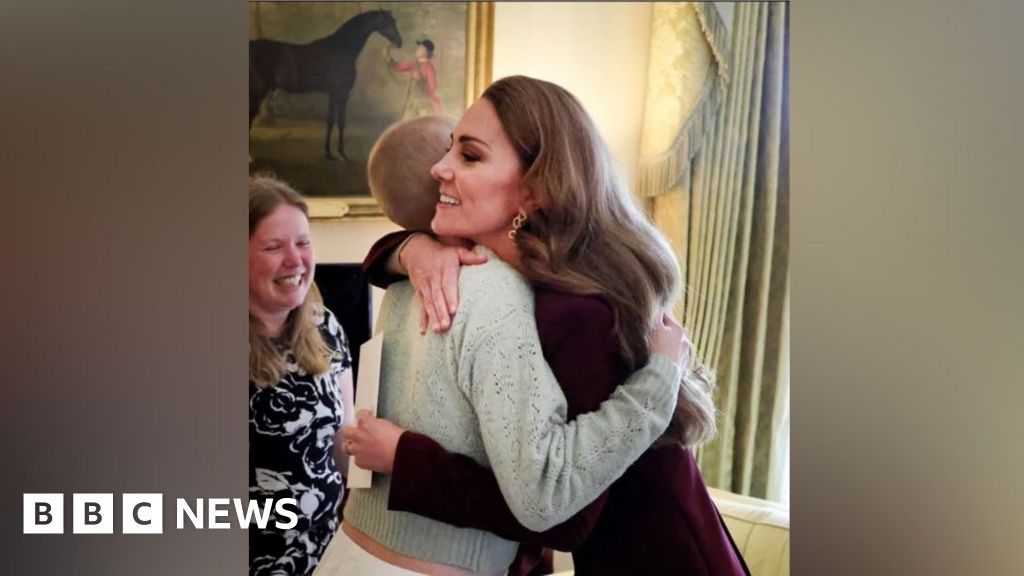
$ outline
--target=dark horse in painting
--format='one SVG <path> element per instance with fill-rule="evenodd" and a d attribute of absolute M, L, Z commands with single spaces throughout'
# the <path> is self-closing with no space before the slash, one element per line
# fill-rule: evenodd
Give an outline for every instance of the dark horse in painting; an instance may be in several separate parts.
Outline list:
<path fill-rule="evenodd" d="M 383 10 L 374 10 L 354 16 L 329 35 L 306 44 L 293 44 L 264 39 L 249 41 L 249 129 L 265 96 L 274 89 L 281 89 L 291 93 L 326 92 L 328 96 L 328 107 L 324 148 L 326 157 L 334 160 L 331 148 L 332 131 L 336 123 L 338 130 L 338 152 L 345 160 L 344 143 L 345 118 L 347 102 L 356 80 L 356 59 L 372 32 L 379 32 L 396 47 L 402 47 L 402 40 L 391 12 Z"/>

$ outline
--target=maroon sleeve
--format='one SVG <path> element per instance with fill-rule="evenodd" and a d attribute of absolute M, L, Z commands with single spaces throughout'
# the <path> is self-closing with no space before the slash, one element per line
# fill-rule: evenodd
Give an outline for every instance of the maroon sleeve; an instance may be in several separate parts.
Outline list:
<path fill-rule="evenodd" d="M 568 551 L 577 547 L 586 539 L 597 520 L 607 497 L 607 491 L 567 521 L 544 532 L 533 532 L 522 526 L 508 508 L 493 472 L 467 456 L 449 452 L 427 436 L 410 431 L 402 435 L 397 449 L 389 497 L 389 509 L 416 513 L 461 527 L 472 527 L 489 531 L 508 539 Z M 598 299 L 537 291 L 538 328 L 545 355 L 566 396 L 570 417 L 596 409 L 626 377 L 612 337 L 612 318 L 610 309 Z"/>
<path fill-rule="evenodd" d="M 364 260 L 362 268 L 363 274 L 372 285 L 382 288 L 386 288 L 392 283 L 405 279 L 405 277 L 387 272 L 386 265 L 391 254 L 412 232 L 403 230 L 387 234 L 374 243 Z"/>
<path fill-rule="evenodd" d="M 395 461 L 389 499 L 389 509 L 412 512 L 460 527 L 472 527 L 488 531 L 507 539 L 569 552 L 580 545 L 590 533 L 604 504 L 606 493 L 566 521 L 544 532 L 534 532 L 522 526 L 508 508 L 493 472 L 466 455 L 449 452 L 429 437 L 408 430 L 401 436 Z"/>

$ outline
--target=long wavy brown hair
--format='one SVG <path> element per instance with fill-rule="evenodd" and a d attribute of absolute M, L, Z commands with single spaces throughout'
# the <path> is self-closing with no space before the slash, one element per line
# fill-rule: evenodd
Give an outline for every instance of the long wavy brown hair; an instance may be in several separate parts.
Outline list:
<path fill-rule="evenodd" d="M 322 298 L 314 282 L 310 288 L 302 304 L 289 314 L 280 338 L 272 338 L 261 334 L 259 321 L 249 315 L 249 380 L 259 388 L 274 387 L 286 374 L 285 359 L 281 349 L 291 349 L 299 366 L 309 374 L 321 374 L 329 368 L 332 352 L 319 331 L 319 320 L 324 316 Z M 301 195 L 283 181 L 268 175 L 258 175 L 250 178 L 249 187 L 249 234 L 250 238 L 261 222 L 277 208 L 285 204 L 299 208 L 308 218 L 308 208 Z"/>
<path fill-rule="evenodd" d="M 648 362 L 651 329 L 660 316 L 681 294 L 680 268 L 668 241 L 647 218 L 614 165 L 608 147 L 579 101 L 568 91 L 552 83 L 523 76 L 512 76 L 493 82 L 481 96 L 492 104 L 524 167 L 523 183 L 538 207 L 528 215 L 527 224 L 515 235 L 524 275 L 534 283 L 571 293 L 604 297 L 614 314 L 614 331 L 621 354 L 633 371 Z M 712 396 L 712 379 L 700 376 L 707 372 L 686 370 L 675 414 L 663 440 L 689 446 L 708 441 L 715 434 L 715 411 Z"/>

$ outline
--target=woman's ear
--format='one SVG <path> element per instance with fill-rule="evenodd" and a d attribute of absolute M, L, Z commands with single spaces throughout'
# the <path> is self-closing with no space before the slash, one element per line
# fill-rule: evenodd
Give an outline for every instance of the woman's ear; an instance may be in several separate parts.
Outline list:
<path fill-rule="evenodd" d="M 528 214 L 532 213 L 541 206 L 539 195 L 535 193 L 531 188 L 523 187 L 521 192 L 520 199 L 519 208 Z"/>

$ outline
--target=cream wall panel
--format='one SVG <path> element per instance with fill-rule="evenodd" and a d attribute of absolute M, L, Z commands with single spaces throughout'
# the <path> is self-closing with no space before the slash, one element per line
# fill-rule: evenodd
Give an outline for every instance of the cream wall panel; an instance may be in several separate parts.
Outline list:
<path fill-rule="evenodd" d="M 639 151 L 651 27 L 651 2 L 573 3 L 508 3 L 495 4 L 494 57 L 493 75 L 495 79 L 509 75 L 522 74 L 554 82 L 573 92 L 592 116 L 615 157 L 632 180 Z"/>

